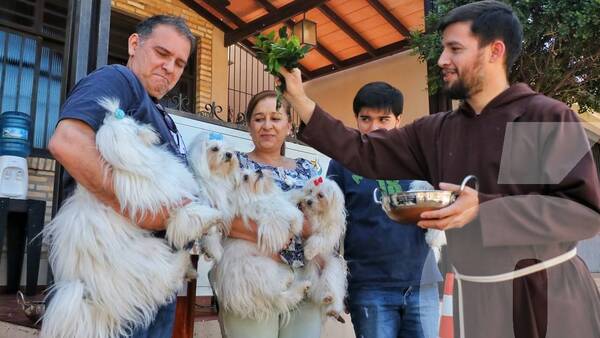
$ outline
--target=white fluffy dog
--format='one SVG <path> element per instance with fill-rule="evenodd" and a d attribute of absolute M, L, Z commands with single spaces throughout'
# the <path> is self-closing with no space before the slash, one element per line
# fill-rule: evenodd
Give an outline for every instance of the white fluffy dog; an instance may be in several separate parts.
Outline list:
<path fill-rule="evenodd" d="M 233 206 L 234 200 L 232 199 L 236 178 L 239 174 L 239 161 L 232 146 L 223 141 L 221 134 L 199 134 L 190 145 L 188 156 L 189 161 L 198 185 L 203 189 L 211 205 L 222 212 L 223 220 L 221 227 L 211 227 L 201 241 L 201 247 L 204 254 L 216 261 L 220 260 L 223 253 L 222 236 L 229 233 L 231 222 L 237 212 Z"/>
<path fill-rule="evenodd" d="M 286 265 L 271 258 L 287 244 L 292 234 L 300 234 L 303 223 L 303 215 L 288 199 L 271 178 L 258 171 L 243 170 L 240 175 L 235 192 L 236 200 L 234 206 L 237 212 L 245 221 L 254 220 L 258 226 L 257 243 L 231 238 L 225 240 L 223 258 L 215 265 L 214 278 L 215 289 L 221 309 L 241 317 L 256 320 L 264 320 L 273 315 L 282 314 L 286 316 L 304 297 L 310 285 L 310 281 L 296 281 L 292 270 Z"/>
<path fill-rule="evenodd" d="M 138 219 L 148 213 L 156 212 L 165 206 L 176 206 L 185 199 L 194 200 L 197 189 L 192 175 L 178 159 L 164 148 L 157 146 L 160 137 L 150 126 L 138 124 L 131 117 L 124 117 L 118 102 L 106 99 L 99 102 L 108 112 L 103 125 L 96 134 L 97 147 L 106 164 L 106 170 L 112 174 L 114 192 L 121 207 L 120 213 L 107 206 L 83 186 L 78 185 L 74 193 L 64 204 L 57 215 L 43 231 L 50 248 L 50 261 L 56 282 L 51 291 L 51 298 L 43 322 L 41 337 L 54 338 L 86 337 L 111 338 L 130 334 L 133 328 L 150 324 L 158 308 L 173 299 L 182 282 L 190 263 L 188 253 L 184 250 L 175 251 L 164 240 L 152 236 L 150 231 L 140 228 L 129 218 L 123 217 L 122 213 L 130 214 L 132 219 Z M 220 212 L 198 202 L 193 202 L 172 211 L 167 230 L 167 237 L 173 246 L 180 248 L 203 233 L 209 227 L 221 221 Z"/>
<path fill-rule="evenodd" d="M 304 243 L 304 254 L 307 262 L 301 274 L 310 281 L 312 285 L 309 294 L 310 299 L 315 303 L 323 306 L 323 310 L 327 315 L 336 318 L 339 322 L 344 322 L 341 316 L 344 306 L 344 299 L 347 287 L 347 266 L 344 258 L 336 252 L 338 248 L 346 229 L 346 216 L 344 200 L 344 196 L 338 185 L 334 181 L 320 177 L 307 183 L 303 190 L 295 196 L 298 206 L 302 211 L 311 227 L 311 234 Z M 323 269 L 319 267 L 317 255 L 324 261 Z"/>
<path fill-rule="evenodd" d="M 428 229 L 425 234 L 425 238 L 426 242 L 431 248 L 434 254 L 437 263 L 441 257 L 441 252 L 442 246 L 447 244 L 445 233 L 443 230 L 432 229 Z M 417 180 L 411 182 L 409 186 L 409 191 L 424 191 L 433 190 L 433 186 L 425 181 L 421 181 Z"/>

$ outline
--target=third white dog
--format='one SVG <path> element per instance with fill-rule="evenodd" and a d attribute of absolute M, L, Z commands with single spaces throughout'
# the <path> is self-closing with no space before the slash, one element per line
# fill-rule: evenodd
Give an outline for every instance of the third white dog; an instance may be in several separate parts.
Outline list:
<path fill-rule="evenodd" d="M 235 185 L 240 172 L 239 163 L 235 151 L 231 145 L 223 141 L 221 134 L 212 133 L 208 135 L 199 133 L 190 146 L 188 156 L 197 184 L 203 190 L 211 205 L 221 211 L 223 219 L 221 227 L 211 227 L 206 235 L 202 237 L 200 245 L 204 254 L 218 262 L 223 255 L 222 237 L 229 233 L 231 222 L 235 216 L 236 210 L 233 206 L 234 201 L 233 197 Z"/>
<path fill-rule="evenodd" d="M 272 256 L 276 254 L 286 245 L 293 234 L 298 234 L 302 231 L 303 215 L 284 195 L 271 178 L 258 171 L 243 170 L 240 175 L 235 191 L 236 201 L 234 205 L 237 212 L 246 222 L 253 220 L 258 226 L 257 243 L 231 238 L 225 240 L 223 257 L 215 266 L 214 280 L 215 288 L 221 309 L 241 317 L 260 321 L 279 314 L 286 316 L 304 297 L 311 283 L 307 281 L 296 281 L 293 272 L 288 266 L 273 259 Z"/>
<path fill-rule="evenodd" d="M 343 193 L 334 181 L 320 177 L 307 183 L 303 190 L 294 196 L 298 205 L 302 211 L 311 227 L 311 234 L 304 243 L 304 254 L 307 262 L 301 273 L 304 277 L 311 281 L 312 285 L 309 294 L 310 299 L 315 303 L 323 306 L 323 310 L 327 315 L 336 318 L 339 322 L 344 322 L 341 314 L 344 309 L 344 298 L 346 294 L 347 282 L 347 266 L 343 257 L 336 252 L 346 229 L 346 214 Z M 323 262 L 323 267 L 319 267 L 319 257 Z"/>

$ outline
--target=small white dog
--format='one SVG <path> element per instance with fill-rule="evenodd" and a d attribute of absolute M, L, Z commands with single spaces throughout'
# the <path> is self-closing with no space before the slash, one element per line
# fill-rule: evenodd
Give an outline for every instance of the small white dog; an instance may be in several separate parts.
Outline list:
<path fill-rule="evenodd" d="M 118 101 L 105 99 L 98 102 L 109 112 L 96 135 L 97 147 L 113 180 L 113 187 L 121 208 L 121 214 L 106 205 L 83 186 L 78 185 L 73 195 L 67 199 L 57 215 L 44 230 L 44 236 L 50 247 L 50 261 L 55 279 L 50 301 L 44 317 L 41 336 L 47 338 L 114 338 L 131 334 L 133 327 L 149 325 L 159 307 L 173 299 L 190 265 L 189 254 L 184 250 L 174 251 L 166 241 L 152 236 L 150 231 L 140 228 L 129 218 L 122 216 L 123 211 L 136 220 L 148 213 L 156 212 L 165 206 L 176 206 L 185 199 L 194 200 L 197 189 L 192 175 L 180 160 L 163 147 L 156 146 L 160 137 L 151 127 L 139 124 L 120 110 Z M 167 237 L 171 245 L 181 248 L 190 241 L 201 236 L 207 228 L 222 221 L 220 211 L 195 201 L 172 211 L 167 230 Z"/>
<path fill-rule="evenodd" d="M 344 321 L 341 315 L 344 310 L 344 299 L 347 287 L 347 266 L 344 258 L 336 252 L 338 248 L 346 229 L 346 216 L 344 196 L 338 185 L 332 180 L 319 177 L 307 183 L 301 193 L 295 195 L 295 199 L 311 227 L 312 233 L 304 243 L 304 254 L 307 262 L 301 273 L 304 277 L 311 281 L 312 286 L 309 292 L 309 298 L 316 304 L 323 305 L 323 312 L 343 323 Z M 323 269 L 319 267 L 317 255 L 324 261 Z"/>
<path fill-rule="evenodd" d="M 232 206 L 232 195 L 236 177 L 239 173 L 239 161 L 232 146 L 224 142 L 222 134 L 212 133 L 208 135 L 200 133 L 192 142 L 189 149 L 188 158 L 198 186 L 207 198 L 211 206 L 220 210 L 222 214 L 223 220 L 220 227 L 211 227 L 199 243 L 202 251 L 209 259 L 220 260 L 223 255 L 222 238 L 229 233 L 231 222 L 235 216 L 235 210 Z"/>
<path fill-rule="evenodd" d="M 447 244 L 445 233 L 443 230 L 432 229 L 428 229 L 425 234 L 425 239 L 426 243 L 430 246 L 434 254 L 436 262 L 440 262 L 439 261 L 441 257 L 441 252 L 442 246 Z M 424 191 L 433 190 L 433 186 L 425 181 L 415 180 L 410 183 L 409 187 L 409 191 Z"/>
<path fill-rule="evenodd" d="M 211 133 L 210 135 L 200 134 L 195 138 L 189 148 L 188 159 L 198 185 L 204 192 L 210 204 L 221 211 L 223 218 L 222 227 L 211 227 L 206 234 L 200 241 L 200 246 L 204 254 L 209 258 L 219 261 L 223 255 L 222 237 L 229 233 L 231 222 L 235 216 L 234 200 L 232 199 L 235 183 L 240 171 L 238 159 L 232 146 L 224 141 L 221 134 Z"/>
<path fill-rule="evenodd" d="M 198 184 L 204 191 L 210 202 L 214 204 L 216 208 L 232 210 L 230 207 L 232 200 L 230 195 L 236 182 L 234 178 L 239 174 L 239 163 L 235 151 L 231 145 L 223 141 L 221 134 L 211 133 L 210 135 L 200 134 L 194 139 L 189 148 L 188 158 L 196 180 Z"/>
<path fill-rule="evenodd" d="M 285 246 L 293 234 L 298 234 L 302 231 L 303 215 L 287 198 L 271 178 L 259 171 L 243 170 L 240 175 L 235 191 L 236 200 L 234 206 L 236 211 L 245 221 L 254 220 L 258 226 L 257 243 L 231 238 L 225 239 L 223 256 L 215 266 L 214 277 L 215 291 L 222 309 L 243 318 L 255 320 L 264 320 L 273 315 L 281 314 L 287 316 L 305 296 L 310 286 L 310 281 L 297 281 L 291 269 L 286 265 L 271 258 Z"/>

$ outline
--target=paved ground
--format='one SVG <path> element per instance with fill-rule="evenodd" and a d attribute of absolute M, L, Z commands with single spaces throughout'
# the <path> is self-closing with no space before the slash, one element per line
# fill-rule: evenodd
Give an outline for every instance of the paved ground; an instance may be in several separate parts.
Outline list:
<path fill-rule="evenodd" d="M 39 331 L 31 328 L 16 325 L 0 321 L 0 338 L 38 338 Z M 354 336 L 349 317 L 345 316 L 347 322 L 344 326 L 332 320 L 328 320 L 323 329 L 322 337 L 333 338 L 354 338 Z M 221 338 L 220 330 L 218 322 L 214 319 L 209 321 L 199 321 L 195 323 L 194 332 L 194 338 Z"/>
<path fill-rule="evenodd" d="M 5 322 L 0 322 L 0 338 L 38 338 L 38 330 L 27 327 L 21 326 L 16 325 Z"/>
<path fill-rule="evenodd" d="M 0 338 L 34 338 L 38 337 L 38 331 L 34 329 L 15 325 L 4 322 L 0 322 Z M 220 331 L 218 323 L 215 319 L 211 321 L 200 321 L 195 323 L 194 338 L 216 338 L 220 337 Z M 334 337 L 334 331 L 336 336 L 347 338 L 354 337 L 349 318 L 346 318 L 347 324 L 342 326 L 329 320 L 324 329 L 324 337 Z M 592 274 L 599 289 L 600 289 L 600 272 Z"/>

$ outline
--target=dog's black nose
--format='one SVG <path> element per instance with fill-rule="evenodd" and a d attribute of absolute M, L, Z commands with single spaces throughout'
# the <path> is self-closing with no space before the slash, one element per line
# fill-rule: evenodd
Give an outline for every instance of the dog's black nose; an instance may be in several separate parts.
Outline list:
<path fill-rule="evenodd" d="M 225 155 L 226 159 L 231 159 L 232 157 L 232 153 L 230 152 L 226 152 Z"/>
<path fill-rule="evenodd" d="M 243 180 L 246 181 L 248 181 L 249 177 L 249 175 L 248 174 L 244 174 L 243 176 Z"/>
<path fill-rule="evenodd" d="M 313 204 L 313 201 L 309 199 L 309 200 L 306 201 L 306 204 L 310 206 Z"/>

